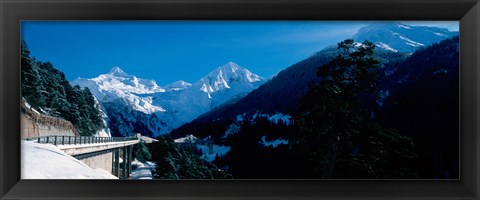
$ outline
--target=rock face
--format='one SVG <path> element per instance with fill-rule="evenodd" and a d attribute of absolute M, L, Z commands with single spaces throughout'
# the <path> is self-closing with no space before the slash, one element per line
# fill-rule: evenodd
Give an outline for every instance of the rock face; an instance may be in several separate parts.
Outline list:
<path fill-rule="evenodd" d="M 79 78 L 71 82 L 74 85 L 78 85 L 89 88 L 105 110 L 108 116 L 107 120 L 113 135 L 130 135 L 137 132 L 151 136 L 156 136 L 167 133 L 171 130 L 222 104 L 235 97 L 242 96 L 255 89 L 265 82 L 265 79 L 234 63 L 230 62 L 212 71 L 195 83 L 191 84 L 181 80 L 174 82 L 163 87 L 158 86 L 154 80 L 150 80 L 138 78 L 136 76 L 127 74 L 118 67 L 114 67 L 107 73 L 94 78 Z"/>

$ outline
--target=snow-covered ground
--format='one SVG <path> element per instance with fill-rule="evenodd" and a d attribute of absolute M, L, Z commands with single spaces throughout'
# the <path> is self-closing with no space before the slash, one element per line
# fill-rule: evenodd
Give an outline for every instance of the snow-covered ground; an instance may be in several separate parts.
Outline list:
<path fill-rule="evenodd" d="M 144 163 L 140 162 L 139 161 L 135 159 L 136 160 L 132 161 L 132 165 L 136 166 L 136 169 L 132 170 L 132 172 L 130 175 L 130 179 L 153 179 L 152 170 L 154 170 L 155 166 L 156 166 L 155 163 L 148 161 Z"/>
<path fill-rule="evenodd" d="M 24 179 L 119 179 L 103 169 L 93 169 L 82 162 L 66 154 L 55 146 L 50 144 L 40 144 L 28 141 L 22 141 L 21 146 L 22 146 L 21 153 L 21 178 Z"/>
<path fill-rule="evenodd" d="M 273 146 L 271 147 L 275 148 L 279 145 L 280 145 L 284 144 L 282 145 L 288 144 L 288 141 L 284 139 L 281 138 L 273 140 L 266 140 L 266 136 L 262 136 L 261 141 L 260 143 L 264 146 Z"/>
<path fill-rule="evenodd" d="M 230 150 L 230 146 L 215 145 L 214 143 L 213 148 L 213 153 L 211 154 L 209 153 L 209 149 L 208 145 L 196 145 L 197 148 L 202 150 L 202 154 L 201 158 L 209 162 L 212 162 L 215 158 L 217 154 L 220 156 L 225 156 Z"/>

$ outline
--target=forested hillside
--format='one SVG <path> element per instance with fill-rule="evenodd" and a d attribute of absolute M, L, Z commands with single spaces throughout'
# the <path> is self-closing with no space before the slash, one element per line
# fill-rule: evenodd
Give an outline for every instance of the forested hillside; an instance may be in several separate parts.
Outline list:
<path fill-rule="evenodd" d="M 170 134 L 175 138 L 183 136 L 187 134 L 192 134 L 204 137 L 209 134 L 218 135 L 222 134 L 228 129 L 228 125 L 232 123 L 237 115 L 245 114 L 248 118 L 258 112 L 271 114 L 280 113 L 291 113 L 297 108 L 300 98 L 307 93 L 310 87 L 318 83 L 316 72 L 317 68 L 334 58 L 339 51 L 335 46 L 330 46 L 320 51 L 310 57 L 295 64 L 281 71 L 269 81 L 250 93 L 245 97 L 235 101 L 228 103 L 202 115 L 193 121 L 173 130 Z M 398 61 L 405 58 L 407 54 L 375 49 L 375 58 L 383 64 L 392 61 Z"/>
<path fill-rule="evenodd" d="M 230 146 L 231 150 L 226 156 L 217 158 L 214 164 L 230 171 L 235 178 L 458 178 L 458 37 L 454 37 L 417 50 L 405 60 L 401 55 L 372 50 L 376 48 L 370 43 L 339 43 L 339 48 L 321 62 L 314 56 L 287 69 L 240 101 L 219 108 L 173 131 L 172 135 L 193 134 L 203 137 L 211 134 L 216 142 Z M 291 115 L 280 120 L 272 120 L 275 112 Z M 317 67 L 305 68 L 315 63 Z"/>
<path fill-rule="evenodd" d="M 65 77 L 64 73 L 55 68 L 52 63 L 39 61 L 30 56 L 30 51 L 26 43 L 22 40 L 21 47 L 21 78 L 22 96 L 32 107 L 45 114 L 65 119 L 72 122 L 80 134 L 85 136 L 92 135 L 104 127 L 101 114 L 95 99 L 88 88 L 83 89 L 78 86 L 71 86 Z"/>
<path fill-rule="evenodd" d="M 389 70 L 394 72 L 389 76 L 384 77 L 381 83 L 384 93 L 388 95 L 387 99 L 380 110 L 378 118 L 390 126 L 394 127 L 404 134 L 415 139 L 418 157 L 416 161 L 417 170 L 422 177 L 445 178 L 458 178 L 459 162 L 459 155 L 458 151 L 459 145 L 459 37 L 457 36 L 437 43 L 429 47 L 418 50 L 405 61 L 388 66 Z"/>

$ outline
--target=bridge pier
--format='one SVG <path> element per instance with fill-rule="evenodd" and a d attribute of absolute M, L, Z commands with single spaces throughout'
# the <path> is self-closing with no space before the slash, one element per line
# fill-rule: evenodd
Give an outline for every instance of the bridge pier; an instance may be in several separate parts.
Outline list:
<path fill-rule="evenodd" d="M 127 154 L 128 152 L 127 147 L 123 147 L 122 152 L 122 178 L 127 178 L 127 162 L 128 164 L 127 158 Z"/>
<path fill-rule="evenodd" d="M 120 174 L 119 173 L 120 164 L 119 159 L 120 159 L 119 152 L 120 154 L 119 149 L 115 149 L 113 153 L 113 157 L 112 155 L 114 162 L 113 160 L 113 164 L 112 169 L 113 167 L 112 173 L 113 175 L 119 177 Z"/>
<path fill-rule="evenodd" d="M 129 145 L 131 146 L 128 146 L 128 153 L 129 151 L 128 158 L 128 175 L 129 177 L 132 171 L 132 160 L 133 156 L 132 158 L 133 145 Z"/>

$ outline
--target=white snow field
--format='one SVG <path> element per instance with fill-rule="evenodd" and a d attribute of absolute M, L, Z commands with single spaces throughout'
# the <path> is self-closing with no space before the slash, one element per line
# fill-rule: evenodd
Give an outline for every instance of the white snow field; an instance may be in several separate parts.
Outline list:
<path fill-rule="evenodd" d="M 29 141 L 22 141 L 21 146 L 21 178 L 24 179 L 119 179 L 103 169 L 93 169 L 73 157 L 66 154 L 55 146 L 50 144 L 40 144 Z"/>

